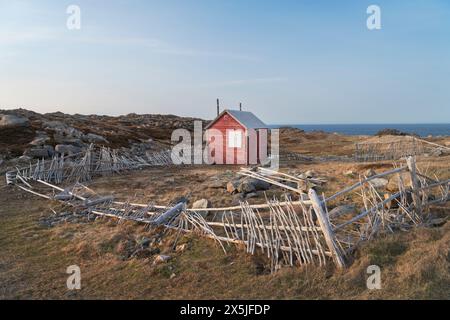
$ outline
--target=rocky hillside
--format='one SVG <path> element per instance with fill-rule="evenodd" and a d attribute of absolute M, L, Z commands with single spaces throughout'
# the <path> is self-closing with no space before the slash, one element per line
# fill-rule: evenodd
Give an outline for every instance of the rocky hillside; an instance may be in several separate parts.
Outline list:
<path fill-rule="evenodd" d="M 194 120 L 200 119 L 180 117 L 172 115 L 130 114 L 121 116 L 83 115 L 78 114 L 70 115 L 59 112 L 42 114 L 23 109 L 14 110 L 0 110 L 0 158 L 6 159 L 19 157 L 23 160 L 28 160 L 32 158 L 47 158 L 52 156 L 55 152 L 69 154 L 78 152 L 85 148 L 91 143 L 108 146 L 115 149 L 124 148 L 131 150 L 136 153 L 143 153 L 149 150 L 159 150 L 165 148 L 170 142 L 172 131 L 178 128 L 193 129 Z M 203 121 L 204 127 L 208 121 Z"/>

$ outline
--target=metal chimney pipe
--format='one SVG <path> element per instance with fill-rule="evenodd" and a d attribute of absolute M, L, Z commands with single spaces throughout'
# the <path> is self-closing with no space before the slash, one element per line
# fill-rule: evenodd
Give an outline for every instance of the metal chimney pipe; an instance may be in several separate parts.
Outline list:
<path fill-rule="evenodd" d="M 239 106 L 239 110 L 242 111 L 242 103 L 240 103 Z"/>
<path fill-rule="evenodd" d="M 220 103 L 218 98 L 217 100 L 217 116 L 219 116 L 220 112 Z"/>

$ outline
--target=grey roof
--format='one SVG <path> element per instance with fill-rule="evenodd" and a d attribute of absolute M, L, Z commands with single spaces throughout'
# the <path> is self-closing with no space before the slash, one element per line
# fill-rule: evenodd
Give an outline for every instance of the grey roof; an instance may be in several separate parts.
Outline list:
<path fill-rule="evenodd" d="M 230 110 L 226 109 L 215 119 L 205 128 L 208 128 L 219 118 L 225 113 L 229 114 L 236 120 L 241 124 L 248 129 L 253 129 L 268 128 L 267 125 L 254 115 L 252 112 L 235 110 Z"/>

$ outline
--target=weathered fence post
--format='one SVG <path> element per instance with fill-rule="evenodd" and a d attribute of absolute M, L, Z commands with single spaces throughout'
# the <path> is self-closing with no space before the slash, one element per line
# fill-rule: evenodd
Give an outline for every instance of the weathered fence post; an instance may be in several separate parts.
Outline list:
<path fill-rule="evenodd" d="M 345 262 L 336 243 L 334 234 L 328 218 L 322 207 L 322 203 L 314 190 L 310 189 L 308 194 L 315 212 L 321 228 L 324 235 L 325 240 L 330 251 L 333 259 L 337 266 L 337 267 L 341 269 L 345 267 Z"/>
<path fill-rule="evenodd" d="M 420 189 L 419 183 L 416 172 L 416 165 L 415 158 L 411 156 L 406 159 L 408 169 L 410 173 L 412 185 L 412 194 L 414 205 L 415 205 L 416 213 L 419 214 L 422 212 L 422 206 L 420 194 L 419 188 Z"/>

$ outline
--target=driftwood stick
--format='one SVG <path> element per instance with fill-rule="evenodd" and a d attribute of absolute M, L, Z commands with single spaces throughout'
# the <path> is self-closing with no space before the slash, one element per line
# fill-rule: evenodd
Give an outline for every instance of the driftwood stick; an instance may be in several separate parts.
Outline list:
<path fill-rule="evenodd" d="M 185 204 L 184 202 L 180 202 L 172 208 L 167 211 L 160 216 L 152 222 L 153 224 L 160 225 L 166 224 L 167 222 L 171 220 L 182 212 L 183 207 L 184 209 Z"/>

